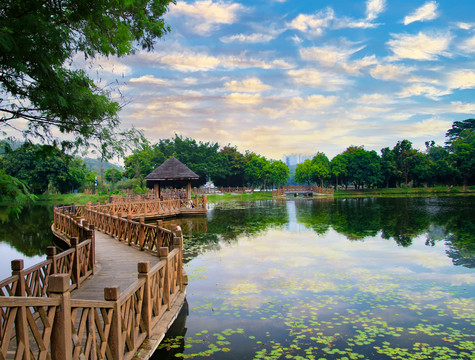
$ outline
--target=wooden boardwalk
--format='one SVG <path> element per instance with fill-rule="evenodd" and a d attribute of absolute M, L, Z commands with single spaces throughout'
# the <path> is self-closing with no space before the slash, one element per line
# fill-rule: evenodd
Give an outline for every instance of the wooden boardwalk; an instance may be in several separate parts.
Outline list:
<path fill-rule="evenodd" d="M 138 280 L 138 270 L 137 265 L 139 262 L 150 261 L 150 268 L 157 264 L 161 259 L 145 251 L 141 251 L 115 239 L 110 236 L 95 230 L 95 236 L 96 258 L 94 275 L 86 280 L 79 289 L 73 290 L 70 296 L 74 299 L 95 300 L 104 300 L 104 286 L 119 286 L 122 293 Z"/>
<path fill-rule="evenodd" d="M 55 221 L 52 229 L 54 234 L 70 244 L 70 249 L 57 254 L 55 246 L 48 248 L 46 260 L 25 270 L 21 259 L 12 262 L 12 276 L 0 281 L 0 359 L 47 359 L 58 360 L 103 359 L 119 360 L 148 359 L 164 337 L 166 332 L 176 318 L 185 301 L 187 277 L 183 269 L 183 236 L 180 226 L 171 225 L 171 230 L 155 225 L 147 224 L 100 212 L 95 209 L 73 206 L 68 208 L 64 207 L 54 209 Z"/>

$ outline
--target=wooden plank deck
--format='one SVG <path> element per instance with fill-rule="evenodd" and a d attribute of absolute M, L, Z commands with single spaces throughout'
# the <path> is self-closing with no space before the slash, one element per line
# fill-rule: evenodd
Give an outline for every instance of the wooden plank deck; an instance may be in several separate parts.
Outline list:
<path fill-rule="evenodd" d="M 104 287 L 109 286 L 120 286 L 121 293 L 124 291 L 137 280 L 138 276 L 137 264 L 142 261 L 149 261 L 151 268 L 160 261 L 159 257 L 137 249 L 115 239 L 110 236 L 95 230 L 96 262 L 95 271 L 94 275 L 84 282 L 79 289 L 73 291 L 71 295 L 72 299 L 99 300 L 104 300 Z"/>

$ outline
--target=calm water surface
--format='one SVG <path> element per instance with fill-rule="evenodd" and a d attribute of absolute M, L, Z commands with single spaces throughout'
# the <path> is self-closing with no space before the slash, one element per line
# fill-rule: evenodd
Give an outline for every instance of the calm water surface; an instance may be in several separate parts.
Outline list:
<path fill-rule="evenodd" d="M 187 290 L 188 305 L 161 347 L 154 355 L 154 359 L 196 358 L 227 359 L 475 359 L 475 214 L 473 210 L 474 198 L 433 198 L 375 199 L 265 201 L 245 204 L 231 203 L 218 204 L 209 213 L 206 219 L 195 218 L 182 220 L 188 257 L 186 267 L 190 280 Z"/>
<path fill-rule="evenodd" d="M 266 201 L 245 203 L 227 202 L 215 205 L 206 216 L 171 220 L 182 225 L 185 236 L 186 270 L 190 280 L 187 290 L 187 305 L 153 359 L 343 359 L 475 359 L 475 226 L 474 197 L 455 198 L 337 199 Z M 10 259 L 25 258 L 32 264 L 44 258 L 45 248 L 53 243 L 49 228 L 52 222 L 52 209 L 47 207 L 32 207 L 18 220 L 0 226 L 1 279 L 10 275 Z"/>
<path fill-rule="evenodd" d="M 11 276 L 11 260 L 18 259 L 23 259 L 25 268 L 36 264 L 46 259 L 46 247 L 54 245 L 51 230 L 51 226 L 53 222 L 53 206 L 38 205 L 34 205 L 24 209 L 21 215 L 17 218 L 13 218 L 8 222 L 0 223 L 0 280 L 5 278 Z"/>

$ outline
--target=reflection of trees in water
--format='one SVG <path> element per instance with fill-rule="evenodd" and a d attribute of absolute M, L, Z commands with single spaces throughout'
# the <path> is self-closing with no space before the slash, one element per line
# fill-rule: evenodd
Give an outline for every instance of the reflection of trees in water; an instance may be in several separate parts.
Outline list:
<path fill-rule="evenodd" d="M 375 236 L 380 232 L 383 239 L 394 240 L 398 245 L 406 247 L 411 245 L 414 238 L 423 234 L 427 234 L 426 245 L 433 246 L 438 241 L 445 241 L 449 249 L 446 254 L 452 258 L 455 265 L 462 265 L 468 267 L 473 267 L 475 256 L 475 217 L 472 209 L 473 201 L 471 197 L 465 198 L 370 198 L 336 199 L 327 200 L 323 199 L 296 203 L 296 216 L 298 221 L 319 234 L 324 234 L 331 227 L 339 233 L 344 235 L 350 240 L 363 240 L 368 237 Z"/>
<path fill-rule="evenodd" d="M 36 205 L 29 206 L 31 207 L 24 208 L 18 218 L 14 217 L 7 222 L 3 223 L 0 229 L 0 241 L 6 242 L 13 248 L 25 255 L 29 257 L 37 255 L 45 255 L 47 247 L 53 245 L 53 236 L 51 230 L 51 226 L 53 222 L 53 213 L 52 206 Z"/>
<path fill-rule="evenodd" d="M 368 198 L 338 199 L 326 198 L 310 200 L 295 200 L 291 211 L 297 222 L 313 230 L 318 234 L 325 234 L 330 228 L 352 240 L 361 240 L 379 235 L 384 239 L 393 240 L 399 245 L 405 247 L 410 246 L 416 237 L 426 234 L 426 245 L 434 246 L 436 242 L 445 241 L 449 249 L 446 254 L 453 259 L 454 264 L 469 267 L 473 266 L 475 254 L 475 221 L 472 209 L 472 198 Z M 241 235 L 253 236 L 269 228 L 284 226 L 289 220 L 288 208 L 285 202 L 269 201 L 244 203 L 227 203 L 221 207 L 219 205 L 208 215 L 207 226 L 201 225 L 197 227 L 208 229 L 206 233 L 193 232 L 192 236 L 185 235 L 185 245 L 188 260 L 205 250 L 218 249 L 220 240 L 231 244 Z"/>

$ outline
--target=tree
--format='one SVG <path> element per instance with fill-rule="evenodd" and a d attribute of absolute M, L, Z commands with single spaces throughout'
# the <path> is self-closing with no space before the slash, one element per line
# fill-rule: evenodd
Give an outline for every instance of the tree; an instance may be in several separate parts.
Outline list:
<path fill-rule="evenodd" d="M 381 149 L 381 171 L 382 181 L 386 184 L 386 188 L 393 187 L 396 185 L 398 173 L 396 163 L 394 157 L 394 152 L 389 149 L 389 147 L 384 147 L 386 148 Z"/>
<path fill-rule="evenodd" d="M 112 183 L 112 191 L 114 191 L 115 185 L 121 178 L 122 176 L 122 174 L 118 169 L 114 168 L 110 168 L 106 170 L 105 175 L 106 180 Z"/>
<path fill-rule="evenodd" d="M 4 222 L 13 215 L 18 216 L 23 206 L 31 202 L 35 199 L 35 196 L 30 194 L 25 183 L 13 177 L 6 174 L 4 170 L 0 170 L 0 202 L 2 205 L 0 208 L 0 221 Z"/>
<path fill-rule="evenodd" d="M 3 158 L 2 163 L 5 173 L 18 179 L 27 185 L 30 191 L 36 194 L 40 194 L 50 190 L 56 190 L 62 193 L 74 190 L 81 186 L 85 178 L 85 167 L 80 159 L 74 159 L 60 150 L 54 147 L 46 145 L 35 145 L 30 143 L 26 143 L 14 151 L 8 152 Z"/>
<path fill-rule="evenodd" d="M 305 183 L 309 185 L 312 183 L 312 177 L 313 171 L 312 169 L 313 165 L 311 160 L 310 159 L 306 159 L 303 163 L 298 164 L 295 171 L 295 181 L 298 183 Z"/>
<path fill-rule="evenodd" d="M 398 175 L 399 181 L 403 180 L 406 186 L 408 185 L 409 179 L 410 164 L 408 160 L 414 153 L 414 149 L 412 147 L 412 143 L 407 140 L 398 141 L 398 142 L 392 151 L 394 154 L 394 159 Z"/>
<path fill-rule="evenodd" d="M 330 161 L 324 153 L 319 152 L 312 158 L 312 180 L 315 182 L 320 181 L 321 186 L 323 187 L 323 181 L 330 177 Z"/>
<path fill-rule="evenodd" d="M 245 169 L 246 179 L 249 184 L 255 186 L 263 185 L 265 189 L 266 185 L 266 179 L 267 181 L 266 175 L 265 168 L 268 162 L 267 158 L 251 153 L 248 156 L 248 160 L 246 163 Z"/>
<path fill-rule="evenodd" d="M 349 180 L 354 183 L 356 188 L 365 184 L 369 187 L 376 185 L 381 182 L 381 170 L 380 159 L 375 151 L 368 151 L 361 147 L 353 147 L 347 155 L 348 161 L 347 169 Z"/>
<path fill-rule="evenodd" d="M 339 154 L 333 158 L 330 163 L 331 175 L 335 177 L 335 189 L 338 189 L 338 180 L 340 176 L 343 177 L 347 175 L 347 165 L 348 161 L 347 157 L 343 154 Z"/>
<path fill-rule="evenodd" d="M 87 140 L 98 136 L 106 129 L 113 133 L 119 122 L 117 113 L 120 108 L 118 103 L 111 100 L 110 94 L 96 85 L 82 69 L 73 69 L 72 58 L 80 52 L 88 59 L 98 55 L 107 56 L 111 55 L 124 56 L 133 52 L 136 47 L 151 51 L 155 40 L 169 31 L 162 17 L 171 0 L 120 0 L 116 1 L 100 0 L 94 1 L 82 0 L 3 0 L 0 6 L 0 86 L 6 97 L 0 98 L 0 124 L 14 127 L 22 119 L 28 121 L 28 127 L 22 131 L 26 135 L 49 139 L 53 138 L 52 132 L 55 127 L 62 133 L 74 134 L 76 145 L 87 145 Z"/>
<path fill-rule="evenodd" d="M 220 155 L 224 157 L 224 163 L 226 164 L 226 168 L 224 172 L 219 176 L 215 176 L 213 179 L 214 183 L 219 186 L 243 186 L 245 182 L 245 175 L 244 171 L 245 165 L 245 157 L 234 147 L 228 145 L 219 151 Z"/>
<path fill-rule="evenodd" d="M 475 119 L 472 118 L 461 121 L 455 121 L 452 126 L 452 128 L 447 131 L 446 134 L 446 138 L 448 138 L 447 142 L 446 140 L 446 144 L 449 148 L 451 146 L 454 140 L 458 139 L 461 135 L 463 131 L 468 129 L 474 131 L 475 131 Z"/>
<path fill-rule="evenodd" d="M 464 191 L 466 187 L 471 179 L 475 178 L 475 131 L 470 129 L 464 129 L 460 134 L 458 138 L 452 141 L 452 152 L 451 157 L 454 163 L 455 167 L 459 172 L 463 180 Z"/>
<path fill-rule="evenodd" d="M 268 174 L 269 180 L 274 188 L 275 185 L 279 186 L 282 184 L 286 183 L 289 175 L 289 169 L 287 165 L 283 161 L 279 161 L 271 160 L 265 165 L 265 170 Z"/>

